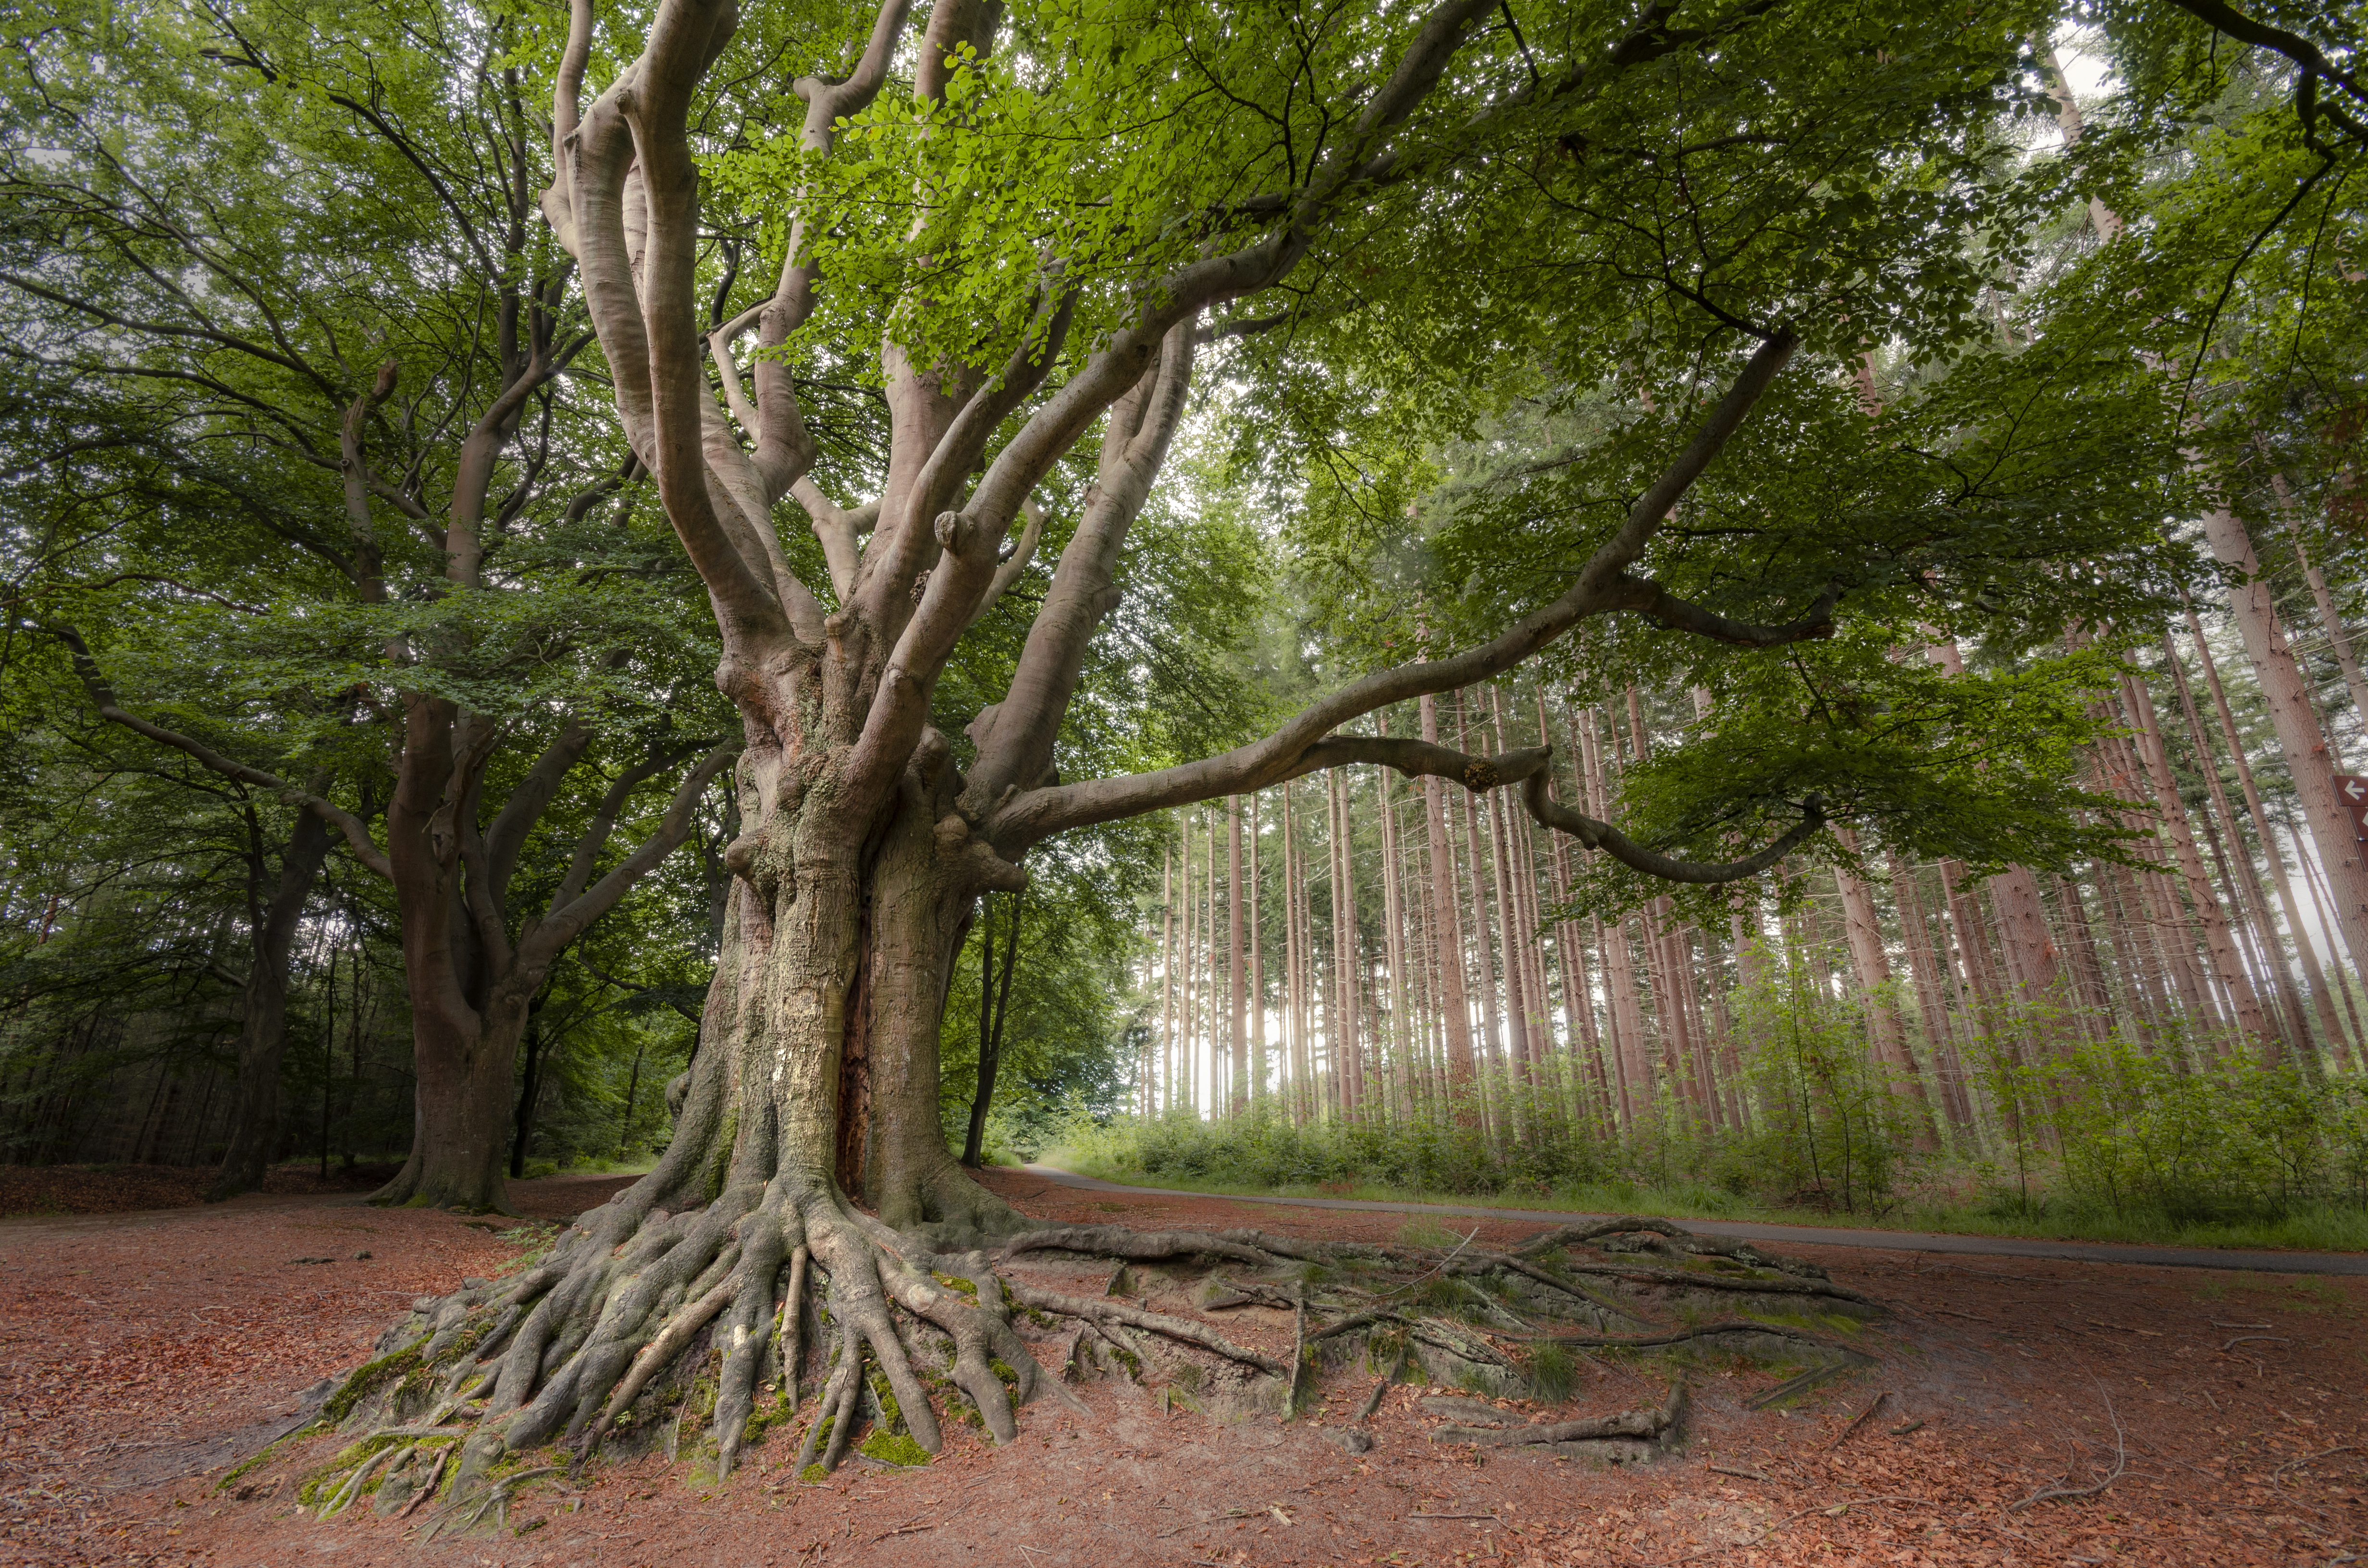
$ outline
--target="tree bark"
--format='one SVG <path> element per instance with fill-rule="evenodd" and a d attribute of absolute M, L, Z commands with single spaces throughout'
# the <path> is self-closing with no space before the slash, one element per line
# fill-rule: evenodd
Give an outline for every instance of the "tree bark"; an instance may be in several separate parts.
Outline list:
<path fill-rule="evenodd" d="M 1906 1030 L 1891 994 L 1892 976 L 1871 884 L 1839 865 L 1834 873 L 1842 905 L 1846 939 L 1850 951 L 1876 1056 L 1887 1070 L 1887 1087 L 1907 1107 L 1915 1146 L 1927 1153 L 1937 1147 L 1937 1139 L 1923 1079 L 1907 1042 Z M 1856 851 L 1855 836 L 1838 827 L 1837 834 L 1847 848 Z"/>
<path fill-rule="evenodd" d="M 2227 594 L 2230 610 L 2260 682 L 2283 755 L 2332 893 L 2337 926 L 2358 971 L 2368 956 L 2368 864 L 2351 822 L 2336 798 L 2330 751 L 2274 610 L 2254 550 L 2239 520 L 2224 507 L 2206 513 L 2204 535 L 2214 556 L 2232 574 Z"/>
<path fill-rule="evenodd" d="M 2163 644 L 2198 767 L 2203 776 L 2259 937 L 2265 963 L 2278 988 L 2289 1030 L 2289 1048 L 2305 1055 L 2313 1051 L 2305 1005 L 2285 957 L 2276 920 L 2227 795 L 2175 642 L 2167 631 Z M 2340 1044 L 2342 1033 L 2315 958 L 2304 944 L 2305 979 L 2328 1041 Z M 2255 827 L 2267 846 L 2294 929 L 2300 931 L 2298 913 L 2291 911 L 2292 892 L 2284 887 L 2284 869 L 2259 816 Z M 2239 758 L 2239 769 L 2251 803 L 2249 771 Z M 2214 673 L 2212 689 L 2225 710 Z"/>
<path fill-rule="evenodd" d="M 1470 1115 L 1463 1101 L 1474 1091 L 1475 1057 L 1466 991 L 1460 903 L 1454 894 L 1452 860 L 1449 849 L 1442 781 L 1434 775 L 1423 780 L 1430 878 L 1431 916 L 1438 944 L 1436 957 L 1440 982 L 1440 1003 L 1447 1049 L 1447 1092 L 1461 1116 Z M 1440 731 L 1435 699 L 1428 693 L 1419 699 L 1420 739 L 1438 744 Z"/>

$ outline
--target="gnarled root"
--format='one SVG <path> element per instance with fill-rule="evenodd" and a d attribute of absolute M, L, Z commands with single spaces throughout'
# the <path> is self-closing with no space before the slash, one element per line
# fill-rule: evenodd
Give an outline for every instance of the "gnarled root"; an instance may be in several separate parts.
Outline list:
<path fill-rule="evenodd" d="M 1564 1422 L 1531 1423 L 1506 1427 L 1444 1426 L 1432 1433 L 1433 1440 L 1476 1446 L 1514 1446 L 1618 1439 L 1657 1440 L 1672 1432 L 1682 1415 L 1687 1389 L 1683 1379 L 1674 1380 L 1666 1397 L 1658 1407 L 1624 1411 L 1612 1415 Z"/>
<path fill-rule="evenodd" d="M 965 1400 L 993 1441 L 1016 1437 L 1019 1407 L 1044 1392 L 1084 1408 L 1030 1351 L 1013 1323 L 1014 1307 L 1076 1321 L 1063 1365 L 1089 1373 L 1088 1338 L 1136 1377 L 1155 1341 L 1281 1387 L 1270 1407 L 1298 1413 L 1326 1353 L 1429 1366 L 1433 1378 L 1513 1392 L 1558 1384 L 1538 1370 L 1552 1346 L 1645 1354 L 1703 1339 L 1834 1363 L 1862 1356 L 1781 1324 L 1737 1315 L 1687 1328 L 1647 1314 L 1650 1290 L 1720 1291 L 1748 1313 L 1750 1294 L 1863 1301 L 1810 1270 L 1739 1247 L 1706 1245 L 1660 1221 L 1561 1228 L 1504 1251 L 1317 1244 L 1253 1231 L 1138 1233 L 1113 1226 L 1037 1226 L 989 1251 L 932 1255 L 921 1233 L 899 1233 L 855 1207 L 825 1180 L 780 1178 L 728 1180 L 713 1200 L 670 1214 L 655 1203 L 667 1183 L 649 1179 L 573 1225 L 536 1266 L 503 1286 L 477 1286 L 420 1308 L 329 1403 L 331 1418 L 369 1435 L 352 1470 L 324 1489 L 325 1516 L 350 1505 L 376 1474 L 425 1466 L 424 1443 L 440 1444 L 427 1487 L 458 1457 L 451 1494 L 434 1528 L 464 1530 L 506 1509 L 507 1491 L 534 1470 L 496 1479 L 503 1458 L 559 1440 L 580 1466 L 604 1443 L 647 1432 L 672 1408 L 674 1431 L 711 1434 L 718 1480 L 766 1428 L 805 1415 L 793 1467 L 829 1470 L 867 1449 L 865 1427 L 897 1428 L 927 1454 L 945 1442 L 930 1384 L 955 1408 Z M 1205 1306 L 1291 1310 L 1290 1361 L 1197 1318 L 1002 1275 L 997 1267 L 1054 1252 L 1149 1264 L 1220 1263 L 1265 1274 L 1267 1283 L 1219 1277 Z M 1476 1443 L 1636 1442 L 1662 1437 L 1678 1421 L 1676 1403 L 1656 1410 L 1515 1429 L 1515 1436 L 1440 1436 Z M 1592 1240 L 1648 1235 L 1675 1267 L 1588 1248 Z M 1596 1333 L 1551 1332 L 1538 1318 L 1588 1321 Z M 1696 1252 L 1714 1256 L 1723 1273 L 1682 1265 Z M 1499 1339 L 1536 1346 L 1508 1355 Z"/>

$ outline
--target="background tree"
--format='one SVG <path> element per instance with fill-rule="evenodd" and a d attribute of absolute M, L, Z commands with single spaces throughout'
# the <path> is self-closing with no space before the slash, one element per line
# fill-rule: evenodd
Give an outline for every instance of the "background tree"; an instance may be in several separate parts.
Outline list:
<path fill-rule="evenodd" d="M 280 10 L 144 14 L 128 33 L 104 10 L 72 14 L 15 53 L 8 286 L 20 386 L 41 405 L 33 472 L 70 506 L 23 516 L 15 633 L 57 640 L 100 714 L 341 830 L 348 851 L 397 892 L 418 1094 L 413 1157 L 381 1199 L 498 1207 L 518 1043 L 552 961 L 684 836 L 695 801 L 730 757 L 678 698 L 689 644 L 649 585 L 654 561 L 616 497 L 636 475 L 576 414 L 563 377 L 590 339 L 568 320 L 572 267 L 536 219 L 527 98 L 503 55 L 520 40 L 516 21 L 425 6 L 368 11 L 334 34 Z M 533 917 L 509 891 L 554 800 L 583 785 L 579 768 L 601 772 Z M 154 683 L 120 687 L 139 660 L 209 675 L 179 728 Z M 386 812 L 386 847 L 326 784 L 343 771 L 361 802 Z M 157 600 L 196 602 L 177 647 L 153 635 Z M 224 1187 L 253 1178 L 261 1141 L 235 1143 Z M 645 818 L 643 790 L 672 785 L 672 803 Z M 282 858 L 292 867 L 319 853 L 307 829 Z M 606 846 L 620 826 L 649 835 L 622 856 Z M 268 986 L 250 1014 L 268 1033 Z"/>

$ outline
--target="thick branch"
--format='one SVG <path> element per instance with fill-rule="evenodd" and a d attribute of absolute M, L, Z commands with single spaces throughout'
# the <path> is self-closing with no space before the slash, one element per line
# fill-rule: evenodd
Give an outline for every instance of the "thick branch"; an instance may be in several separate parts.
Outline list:
<path fill-rule="evenodd" d="M 371 839 L 364 822 L 322 797 L 268 773 L 224 756 L 193 738 L 147 722 L 123 709 L 80 634 L 73 627 L 51 624 L 42 629 L 68 647 L 75 672 L 101 717 L 160 744 L 181 751 L 218 774 L 270 792 L 286 804 L 309 811 L 342 832 L 355 858 L 374 873 L 391 880 L 393 872 L 386 856 Z"/>
<path fill-rule="evenodd" d="M 561 784 L 593 740 L 593 730 L 579 722 L 569 721 L 510 794 L 484 837 L 484 858 L 488 893 L 496 904 L 502 903 L 527 836 L 556 794 Z"/>
<path fill-rule="evenodd" d="M 1033 621 L 1003 701 L 979 715 L 969 732 L 979 751 L 971 777 L 971 799 L 979 803 L 995 801 L 1008 788 L 1030 786 L 1044 778 L 1060 723 L 1081 676 L 1093 635 L 1121 599 L 1115 577 L 1131 526 L 1146 500 L 1184 410 L 1193 364 L 1195 342 L 1190 320 L 1170 329 L 1155 363 L 1111 408 L 1086 516 L 1060 557 L 1050 593 Z"/>
<path fill-rule="evenodd" d="M 1230 752 L 1155 773 L 1041 788 L 996 803 L 985 834 L 1008 858 L 1058 832 L 1179 803 L 1260 788 L 1305 770 L 1295 766 L 1315 746 L 1343 740 L 1331 733 L 1359 716 L 1403 700 L 1480 683 L 1511 669 L 1585 619 L 1617 608 L 1666 605 L 1727 630 L 1744 627 L 1674 600 L 1627 574 L 1680 498 L 1739 426 L 1793 355 L 1798 339 L 1788 328 L 1761 344 L 1692 439 L 1634 504 L 1621 529 L 1592 554 L 1571 588 L 1497 638 L 1449 658 L 1406 664 L 1360 678 L 1304 710 L 1269 736 Z M 1799 635 L 1816 635 L 1822 616 Z M 1639 604 L 1639 588 L 1651 590 Z"/>
<path fill-rule="evenodd" d="M 687 746 L 655 748 L 640 763 L 625 770 L 609 785 L 586 830 L 580 836 L 568 870 L 552 901 L 552 907 L 563 907 L 578 897 L 588 881 L 601 847 L 605 846 L 632 795 L 640 785 L 695 748 Z"/>
<path fill-rule="evenodd" d="M 1831 584 L 1804 615 L 1782 625 L 1768 625 L 1735 620 L 1677 597 L 1656 582 L 1624 575 L 1621 581 L 1626 596 L 1619 608 L 1637 610 L 1667 627 L 1734 646 L 1765 648 L 1832 636 L 1831 614 L 1843 591 L 1839 581 Z"/>
<path fill-rule="evenodd" d="M 697 803 L 709 783 L 738 756 L 741 744 L 735 741 L 715 747 L 694 767 L 676 793 L 657 829 L 600 881 L 537 924 L 518 947 L 520 966 L 550 963 L 588 926 L 616 904 L 631 888 L 664 860 L 687 837 Z"/>

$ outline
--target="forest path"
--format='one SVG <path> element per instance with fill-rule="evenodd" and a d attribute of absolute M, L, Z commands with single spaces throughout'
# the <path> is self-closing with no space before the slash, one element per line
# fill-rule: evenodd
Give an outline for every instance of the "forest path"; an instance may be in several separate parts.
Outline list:
<path fill-rule="evenodd" d="M 1727 1239 L 1842 1246 L 1875 1250 L 2247 1271 L 2368 1277 L 2368 1254 L 2192 1248 L 1715 1221 L 1669 1216 L 1691 1230 Z M 1120 1185 L 1035 1163 L 1020 1167 L 1030 1175 L 1073 1188 L 1145 1198 L 1196 1199 L 1355 1211 L 1424 1214 L 1565 1225 L 1615 1216 L 1568 1211 L 1320 1198 L 1212 1194 Z"/>

